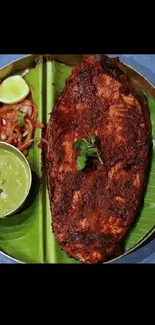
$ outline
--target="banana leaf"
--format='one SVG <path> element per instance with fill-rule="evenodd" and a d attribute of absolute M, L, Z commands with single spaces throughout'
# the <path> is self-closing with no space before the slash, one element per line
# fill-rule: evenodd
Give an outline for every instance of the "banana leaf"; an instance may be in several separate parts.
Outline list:
<path fill-rule="evenodd" d="M 42 173 L 42 160 L 41 151 L 35 143 L 30 149 L 28 158 L 33 174 L 33 183 L 30 197 L 23 210 L 19 214 L 6 219 L 0 219 L 0 249 L 9 255 L 23 262 L 30 263 L 80 263 L 80 262 L 68 257 L 66 253 L 62 251 L 51 229 L 51 214 L 47 186 L 44 168 Z M 38 120 L 44 123 L 48 122 L 50 114 L 58 96 L 64 88 L 66 79 L 71 73 L 71 66 L 54 61 L 41 62 L 28 73 L 24 77 L 32 89 L 34 101 L 38 109 Z M 121 254 L 136 246 L 139 243 L 154 229 L 155 225 L 155 160 L 154 156 L 155 146 L 155 100 L 145 92 L 145 95 L 148 100 L 150 110 L 152 126 L 153 146 L 153 153 L 149 179 L 147 187 L 143 206 L 141 212 L 122 244 L 121 250 Z M 42 132 L 37 129 L 35 136 L 40 137 Z"/>

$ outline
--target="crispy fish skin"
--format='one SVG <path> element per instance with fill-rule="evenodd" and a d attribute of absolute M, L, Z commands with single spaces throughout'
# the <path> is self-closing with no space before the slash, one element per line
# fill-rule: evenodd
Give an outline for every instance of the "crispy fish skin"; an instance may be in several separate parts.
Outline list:
<path fill-rule="evenodd" d="M 151 134 L 151 126 L 148 107 L 144 99 L 136 94 L 132 87 L 129 79 L 119 67 L 119 59 L 105 56 L 89 55 L 82 62 L 74 67 L 63 92 L 59 97 L 53 109 L 46 131 L 46 138 L 48 142 L 48 149 L 46 153 L 46 160 L 48 183 L 48 187 L 52 218 L 52 227 L 55 235 L 61 247 L 69 256 L 88 264 L 106 261 L 116 254 L 120 243 L 137 216 L 144 194 L 146 181 L 150 158 L 152 141 Z M 76 162 L 77 154 L 72 147 L 75 140 L 83 137 L 89 142 L 90 136 L 96 134 L 103 164 L 102 166 L 96 158 L 90 159 L 86 168 L 82 171 L 76 170 Z"/>

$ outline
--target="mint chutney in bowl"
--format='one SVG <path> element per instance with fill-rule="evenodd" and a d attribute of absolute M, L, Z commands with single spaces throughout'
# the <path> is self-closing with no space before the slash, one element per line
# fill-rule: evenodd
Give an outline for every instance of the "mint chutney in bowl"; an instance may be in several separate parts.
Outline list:
<path fill-rule="evenodd" d="M 15 214 L 23 205 L 29 193 L 31 187 L 32 179 L 31 169 L 27 160 L 25 157 L 18 149 L 11 145 L 0 141 L 0 218 L 4 218 L 11 215 Z"/>

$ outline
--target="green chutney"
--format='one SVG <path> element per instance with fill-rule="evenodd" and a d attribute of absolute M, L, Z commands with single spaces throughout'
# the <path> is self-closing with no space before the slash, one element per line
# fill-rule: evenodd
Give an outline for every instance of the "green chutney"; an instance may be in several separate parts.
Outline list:
<path fill-rule="evenodd" d="M 17 209 L 21 206 L 25 199 L 29 191 L 30 185 L 30 171 L 27 163 L 24 158 L 17 150 L 13 150 L 13 148 L 9 146 L 5 146 L 1 145 L 0 148 L 0 218 L 2 218 L 9 214 L 13 213 Z"/>

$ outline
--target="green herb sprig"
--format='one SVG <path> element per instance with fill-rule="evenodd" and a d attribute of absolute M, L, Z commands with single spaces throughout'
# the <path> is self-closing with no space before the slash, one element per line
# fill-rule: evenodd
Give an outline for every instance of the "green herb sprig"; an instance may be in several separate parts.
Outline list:
<path fill-rule="evenodd" d="M 79 154 L 77 158 L 76 164 L 76 168 L 79 170 L 83 170 L 85 168 L 87 161 L 90 157 L 95 157 L 99 159 L 100 164 L 103 164 L 103 162 L 101 158 L 99 149 L 97 148 L 95 144 L 96 142 L 96 137 L 97 136 L 93 135 L 91 136 L 90 137 L 90 142 L 92 143 L 89 143 L 86 139 L 82 138 L 75 141 L 73 145 L 73 149 L 75 150 L 79 149 Z"/>

